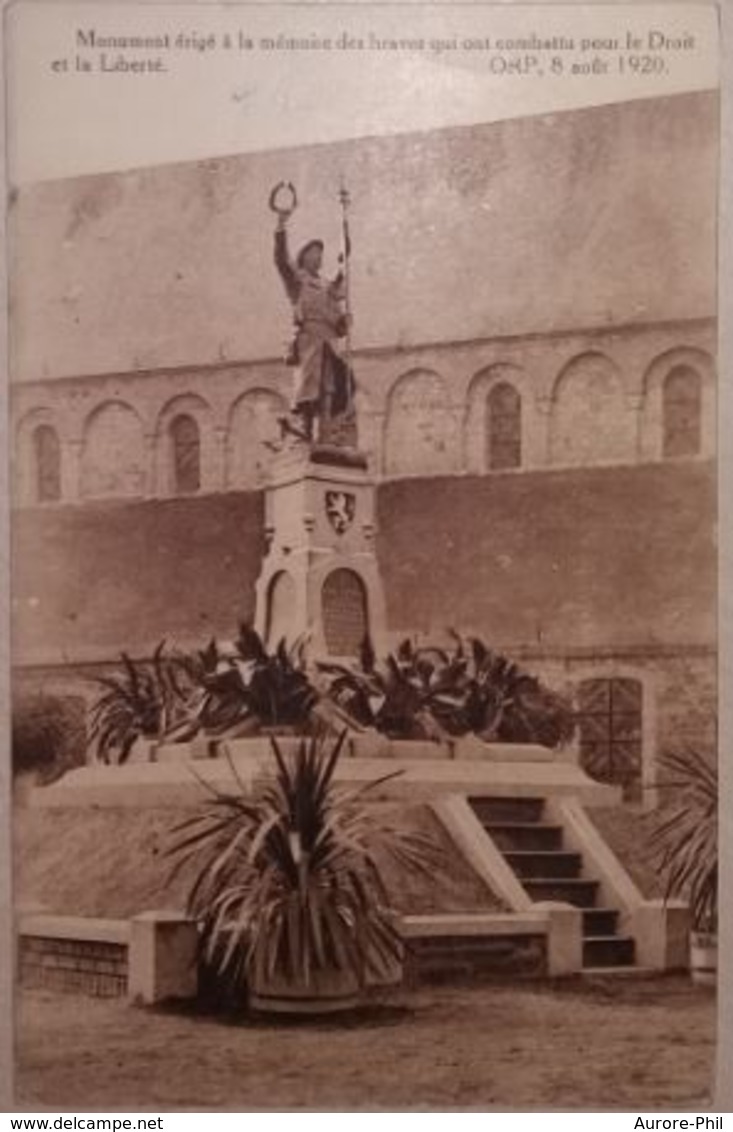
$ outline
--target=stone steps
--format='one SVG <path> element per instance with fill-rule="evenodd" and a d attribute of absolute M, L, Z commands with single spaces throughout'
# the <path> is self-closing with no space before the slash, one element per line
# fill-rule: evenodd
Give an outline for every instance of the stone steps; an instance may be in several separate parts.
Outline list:
<path fill-rule="evenodd" d="M 560 849 L 562 845 L 562 826 L 540 822 L 505 822 L 491 822 L 491 831 L 492 837 L 497 847 L 503 851 L 550 851 Z"/>
<path fill-rule="evenodd" d="M 485 825 L 497 823 L 536 823 L 540 822 L 544 806 L 544 799 L 540 797 L 508 796 L 499 795 L 488 797 L 470 797 L 469 802 L 481 823 Z"/>
<path fill-rule="evenodd" d="M 523 886 L 534 902 L 556 901 L 567 903 L 582 909 L 594 908 L 596 902 L 599 882 L 582 878 L 560 878 L 546 877 L 524 880 Z"/>
<path fill-rule="evenodd" d="M 616 934 L 619 915 L 618 910 L 610 908 L 595 908 L 583 910 L 583 933 L 585 938 L 611 936 Z"/>
<path fill-rule="evenodd" d="M 584 861 L 580 852 L 563 848 L 563 826 L 543 820 L 545 800 L 541 797 L 483 796 L 468 799 L 474 812 L 533 902 L 561 902 L 582 909 L 583 947 L 583 969 L 609 971 L 633 968 L 635 961 L 635 942 L 633 938 L 618 934 L 619 910 L 598 905 L 600 882 L 584 874 Z"/>
<path fill-rule="evenodd" d="M 578 879 L 582 864 L 582 859 L 580 853 L 557 850 L 513 850 L 504 853 L 505 858 L 520 879 L 547 878 L 563 878 Z"/>
<path fill-rule="evenodd" d="M 583 967 L 609 967 L 630 966 L 634 964 L 635 958 L 635 943 L 633 938 L 615 935 L 604 937 L 585 937 L 583 943 Z"/>

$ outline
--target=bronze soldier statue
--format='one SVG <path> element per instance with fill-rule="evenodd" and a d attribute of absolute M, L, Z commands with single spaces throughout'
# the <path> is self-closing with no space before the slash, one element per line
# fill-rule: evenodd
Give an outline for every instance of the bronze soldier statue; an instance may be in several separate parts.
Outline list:
<path fill-rule="evenodd" d="M 286 359 L 294 374 L 291 410 L 298 424 L 285 419 L 280 422 L 284 433 L 291 433 L 308 442 L 330 439 L 329 425 L 338 418 L 353 412 L 354 381 L 349 360 L 349 335 L 351 316 L 348 307 L 347 271 L 349 250 L 348 233 L 344 211 L 345 248 L 341 258 L 343 266 L 334 279 L 326 280 L 321 275 L 324 245 L 320 239 L 310 239 L 299 251 L 293 262 L 288 244 L 287 224 L 298 202 L 292 185 L 280 183 L 272 192 L 269 205 L 278 215 L 274 247 L 274 261 L 293 309 L 294 337 Z M 283 190 L 290 192 L 288 204 L 281 203 Z M 315 433 L 316 420 L 320 423 L 317 437 Z M 344 209 L 348 198 L 342 193 Z"/>

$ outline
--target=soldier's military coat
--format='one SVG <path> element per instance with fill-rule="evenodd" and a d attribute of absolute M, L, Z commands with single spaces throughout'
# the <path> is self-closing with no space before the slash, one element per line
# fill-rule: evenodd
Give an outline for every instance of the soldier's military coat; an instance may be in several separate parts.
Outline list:
<path fill-rule="evenodd" d="M 304 248 L 295 263 L 290 257 L 286 229 L 282 224 L 275 232 L 275 263 L 293 308 L 295 335 L 288 362 L 294 366 L 293 410 L 306 405 L 317 412 L 334 415 L 344 412 L 349 406 L 353 390 L 353 378 L 343 354 L 343 342 L 347 327 L 344 306 L 344 281 L 341 273 L 332 281 L 325 280 L 301 266 Z"/>

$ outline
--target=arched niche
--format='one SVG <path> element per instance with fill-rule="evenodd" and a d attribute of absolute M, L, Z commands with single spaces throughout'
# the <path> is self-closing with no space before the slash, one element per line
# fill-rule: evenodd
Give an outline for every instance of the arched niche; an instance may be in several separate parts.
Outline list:
<path fill-rule="evenodd" d="M 63 498 L 62 462 L 63 454 L 60 430 L 55 414 L 51 409 L 40 407 L 30 411 L 19 422 L 16 430 L 13 467 L 14 475 L 13 495 L 16 502 L 27 505 L 58 502 Z"/>
<path fill-rule="evenodd" d="M 183 394 L 173 398 L 165 404 L 158 416 L 156 424 L 156 483 L 158 492 L 167 495 L 191 494 L 215 487 L 215 457 L 211 407 L 201 396 L 194 394 Z"/>
<path fill-rule="evenodd" d="M 275 574 L 271 580 L 267 592 L 265 635 L 269 648 L 275 647 L 281 639 L 291 640 L 296 608 L 296 588 L 295 583 L 289 572 L 283 570 Z"/>
<path fill-rule="evenodd" d="M 713 456 L 715 449 L 716 418 L 715 373 L 713 360 L 706 351 L 687 347 L 676 347 L 657 356 L 647 369 L 643 380 L 643 398 L 639 422 L 639 454 L 643 460 L 682 459 Z"/>
<path fill-rule="evenodd" d="M 366 586 L 357 571 L 344 567 L 338 567 L 330 572 L 324 580 L 321 595 L 323 634 L 328 654 L 332 656 L 352 657 L 358 655 L 361 644 L 369 633 L 368 599 Z"/>
<path fill-rule="evenodd" d="M 175 494 L 193 494 L 199 492 L 201 485 L 201 438 L 199 426 L 195 418 L 185 413 L 179 413 L 172 420 L 168 431 L 171 450 L 171 460 Z"/>
<path fill-rule="evenodd" d="M 515 469 L 522 466 L 524 455 L 524 430 L 523 423 L 524 405 L 522 392 L 523 374 L 520 368 L 508 363 L 496 363 L 476 374 L 469 387 L 464 424 L 464 466 L 467 471 L 480 474 L 484 472 Z"/>
<path fill-rule="evenodd" d="M 144 495 L 148 484 L 147 460 L 142 423 L 136 411 L 127 403 L 117 400 L 104 403 L 92 411 L 85 424 L 81 462 L 81 493 L 84 498 L 107 497 L 132 497 Z"/>
<path fill-rule="evenodd" d="M 595 464 L 629 463 L 635 460 L 634 424 L 625 396 L 620 374 L 615 364 L 604 354 L 589 351 L 572 359 L 559 374 L 553 389 L 550 418 L 550 463 L 562 466 L 591 466 Z"/>
<path fill-rule="evenodd" d="M 387 476 L 425 476 L 449 473 L 456 470 L 455 431 L 447 389 L 441 376 L 431 370 L 413 370 L 398 378 L 389 393 L 386 410 L 384 450 L 384 471 Z"/>
<path fill-rule="evenodd" d="M 230 411 L 227 434 L 227 485 L 231 487 L 250 488 L 259 487 L 265 482 L 274 454 L 271 446 L 279 439 L 280 433 L 278 418 L 288 411 L 285 400 L 279 393 L 263 388 L 248 390 L 234 403 Z"/>

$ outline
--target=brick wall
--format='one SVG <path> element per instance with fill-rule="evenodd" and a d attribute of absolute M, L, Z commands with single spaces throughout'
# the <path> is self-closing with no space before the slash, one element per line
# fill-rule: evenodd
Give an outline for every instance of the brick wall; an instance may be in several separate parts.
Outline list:
<path fill-rule="evenodd" d="M 65 992 L 83 993 L 103 997 L 125 996 L 127 987 L 128 963 L 128 946 L 122 943 L 25 935 L 21 935 L 19 943 L 19 968 L 21 985 Z"/>
<path fill-rule="evenodd" d="M 620 648 L 632 645 L 682 645 L 715 641 L 716 562 L 713 535 L 715 512 L 715 466 L 680 464 L 603 468 L 485 477 L 447 477 L 386 483 L 378 491 L 379 557 L 385 583 L 390 627 L 404 632 L 450 626 L 478 632 L 504 647 L 537 646 L 565 651 L 575 648 Z"/>
<path fill-rule="evenodd" d="M 387 597 L 389 627 L 397 633 L 452 627 L 481 633 L 500 647 L 562 650 L 713 645 L 716 630 L 715 471 L 712 462 L 633 466 L 476 477 L 441 477 L 385 483 L 378 488 L 378 554 Z M 252 492 L 194 498 L 17 513 L 14 530 L 14 642 L 18 661 L 66 662 L 115 657 L 121 648 L 144 653 L 163 637 L 183 643 L 204 643 L 213 634 L 230 637 L 238 619 L 254 613 L 254 586 L 264 553 L 263 494 Z"/>
<path fill-rule="evenodd" d="M 62 663 L 101 655 L 113 660 L 122 649 L 149 654 L 160 638 L 205 644 L 213 634 L 231 636 L 238 620 L 254 613 L 254 585 L 264 550 L 264 518 L 262 493 L 234 493 L 222 496 L 20 512 L 14 518 L 13 565 L 14 646 L 19 657 Z"/>
<path fill-rule="evenodd" d="M 451 978 L 538 977 L 547 975 L 547 938 L 541 935 L 504 935 L 498 936 L 446 935 L 411 938 L 406 951 L 405 964 L 405 978 L 408 983 L 438 981 Z"/>

